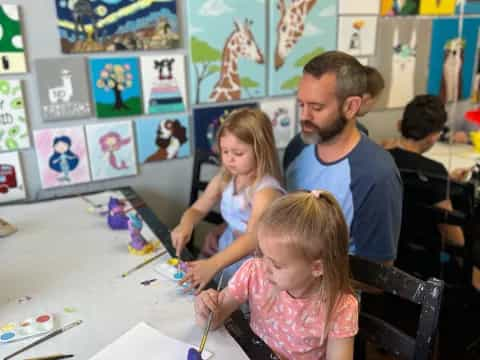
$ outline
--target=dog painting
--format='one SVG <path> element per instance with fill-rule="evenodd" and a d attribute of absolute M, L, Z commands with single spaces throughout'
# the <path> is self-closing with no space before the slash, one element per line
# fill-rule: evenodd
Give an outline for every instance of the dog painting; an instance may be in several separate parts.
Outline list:
<path fill-rule="evenodd" d="M 158 125 L 156 140 L 155 142 L 158 147 L 158 150 L 147 158 L 146 162 L 158 161 L 162 160 L 171 159 L 176 158 L 181 145 L 187 141 L 186 131 L 187 129 L 176 119 L 165 119 Z"/>

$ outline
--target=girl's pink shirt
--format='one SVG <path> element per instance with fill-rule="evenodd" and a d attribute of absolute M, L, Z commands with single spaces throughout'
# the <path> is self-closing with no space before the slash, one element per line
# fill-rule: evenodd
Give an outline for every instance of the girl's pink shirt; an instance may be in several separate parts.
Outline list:
<path fill-rule="evenodd" d="M 269 305 L 268 302 L 275 290 L 265 275 L 262 259 L 253 258 L 246 261 L 230 280 L 227 290 L 234 299 L 241 303 L 248 301 L 251 313 L 251 328 L 267 345 L 277 353 L 289 359 L 310 360 L 324 359 L 326 355 L 327 342 L 329 338 L 346 338 L 355 336 L 358 331 L 358 300 L 352 295 L 345 295 L 340 298 L 332 315 L 331 324 L 327 334 L 324 333 L 325 312 L 326 308 L 325 303 L 314 298 L 296 299 L 290 296 L 285 290 L 274 295 L 273 300 Z"/>

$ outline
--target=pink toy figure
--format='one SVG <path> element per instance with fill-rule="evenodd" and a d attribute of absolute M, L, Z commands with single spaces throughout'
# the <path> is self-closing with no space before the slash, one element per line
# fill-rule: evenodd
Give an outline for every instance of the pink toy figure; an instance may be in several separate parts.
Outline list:
<path fill-rule="evenodd" d="M 130 212 L 128 215 L 128 230 L 130 234 L 131 240 L 128 246 L 129 252 L 135 255 L 143 255 L 147 254 L 151 252 L 155 249 L 154 245 L 146 241 L 144 237 L 141 234 L 141 230 L 143 226 L 143 222 L 141 217 L 138 213 L 134 212 Z"/>

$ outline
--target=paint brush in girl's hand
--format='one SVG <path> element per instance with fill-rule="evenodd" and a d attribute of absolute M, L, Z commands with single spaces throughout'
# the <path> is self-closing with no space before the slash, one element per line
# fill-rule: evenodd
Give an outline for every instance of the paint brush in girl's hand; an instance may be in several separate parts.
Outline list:
<path fill-rule="evenodd" d="M 200 345 L 198 351 L 194 348 L 190 348 L 188 352 L 188 355 L 187 360 L 202 360 L 201 353 L 203 352 L 206 342 L 207 338 L 213 319 L 213 312 L 210 312 L 207 321 L 202 337 Z M 218 292 L 221 288 L 223 279 L 224 272 L 222 271 L 217 287 Z"/>

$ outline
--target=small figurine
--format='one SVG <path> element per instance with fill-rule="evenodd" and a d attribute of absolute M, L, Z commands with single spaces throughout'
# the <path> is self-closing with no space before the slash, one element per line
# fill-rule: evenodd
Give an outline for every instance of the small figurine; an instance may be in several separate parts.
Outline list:
<path fill-rule="evenodd" d="M 114 197 L 110 197 L 108 208 L 108 215 L 107 220 L 109 225 L 111 229 L 117 230 L 124 229 L 128 229 L 128 218 L 125 212 L 125 208 L 126 204 L 122 201 Z"/>
<path fill-rule="evenodd" d="M 135 212 L 130 212 L 128 215 L 128 229 L 130 234 L 131 240 L 128 246 L 129 252 L 136 255 L 144 255 L 149 253 L 153 251 L 156 247 L 151 243 L 147 242 L 141 234 L 141 230 L 143 226 L 143 222 L 140 215 Z"/>

